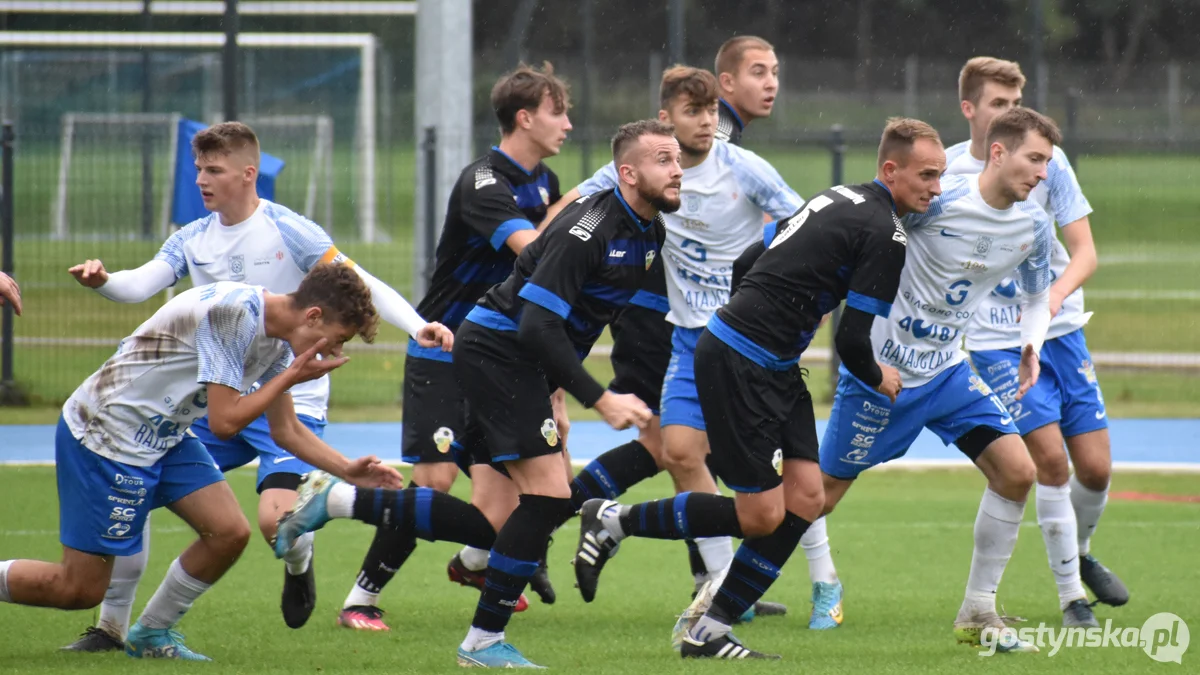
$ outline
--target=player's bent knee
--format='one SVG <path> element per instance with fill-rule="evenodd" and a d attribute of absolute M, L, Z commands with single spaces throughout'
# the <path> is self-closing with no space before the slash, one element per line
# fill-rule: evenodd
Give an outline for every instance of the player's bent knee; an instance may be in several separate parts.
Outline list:
<path fill-rule="evenodd" d="M 238 558 L 247 546 L 252 535 L 248 521 L 242 516 L 222 523 L 211 532 L 201 536 L 201 540 L 218 556 L 224 558 Z"/>
<path fill-rule="evenodd" d="M 440 462 L 438 463 L 423 463 L 415 465 L 413 469 L 412 480 L 410 486 L 417 486 L 428 487 L 441 492 L 449 492 L 457 476 L 458 468 L 453 462 Z"/>
<path fill-rule="evenodd" d="M 741 526 L 744 538 L 760 538 L 770 535 L 782 524 L 785 514 L 785 508 L 782 504 L 750 509 L 739 509 L 738 513 L 739 525 Z"/>

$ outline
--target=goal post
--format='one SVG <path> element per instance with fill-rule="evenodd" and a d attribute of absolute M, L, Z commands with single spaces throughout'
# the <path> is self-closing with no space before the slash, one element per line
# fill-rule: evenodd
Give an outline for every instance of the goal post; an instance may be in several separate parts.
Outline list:
<path fill-rule="evenodd" d="M 377 57 L 378 41 L 375 35 L 368 33 L 238 33 L 238 47 L 252 49 L 353 49 L 359 52 L 359 78 L 354 139 L 355 159 L 354 168 L 355 212 L 360 238 L 367 243 L 374 243 L 379 239 L 376 158 L 377 136 Z M 216 51 L 222 48 L 226 39 L 224 33 L 204 32 L 95 32 L 73 31 L 0 31 L 0 48 L 125 49 L 191 50 Z M 58 234 L 57 206 L 56 202 L 53 233 Z M 327 153 L 326 164 L 331 163 L 333 153 Z"/>

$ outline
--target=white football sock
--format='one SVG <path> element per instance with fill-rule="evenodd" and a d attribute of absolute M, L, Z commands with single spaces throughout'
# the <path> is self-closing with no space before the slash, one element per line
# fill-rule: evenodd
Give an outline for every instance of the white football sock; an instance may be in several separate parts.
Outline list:
<path fill-rule="evenodd" d="M 97 626 L 107 632 L 123 639 L 129 628 L 133 604 L 136 598 L 137 587 L 145 570 L 149 555 L 150 539 L 150 518 L 148 517 L 143 531 L 141 552 L 130 556 L 119 556 L 115 558 L 110 582 L 101 606 Z"/>
<path fill-rule="evenodd" d="M 714 618 L 706 612 L 688 632 L 688 637 L 697 642 L 706 643 L 718 639 L 731 631 L 731 626 Z"/>
<path fill-rule="evenodd" d="M 1098 491 L 1092 490 L 1081 484 L 1073 473 L 1069 481 L 1071 502 L 1074 509 L 1077 525 L 1079 555 L 1084 556 L 1090 552 L 1090 540 L 1106 507 L 1108 495 L 1108 487 Z"/>
<path fill-rule="evenodd" d="M 353 518 L 353 507 L 356 495 L 356 487 L 343 481 L 332 486 L 327 496 L 326 509 L 331 518 Z"/>
<path fill-rule="evenodd" d="M 212 586 L 192 577 L 185 571 L 177 557 L 172 563 L 163 582 L 147 604 L 139 620 L 142 626 L 152 629 L 165 629 L 173 627 L 191 607 L 195 600 Z"/>
<path fill-rule="evenodd" d="M 826 518 L 822 516 L 812 523 L 800 540 L 800 544 L 808 561 L 809 573 L 811 582 L 837 583 L 838 579 L 835 567 L 832 558 L 827 533 Z"/>
<path fill-rule="evenodd" d="M 460 646 L 465 651 L 477 651 L 491 646 L 504 640 L 505 634 L 504 632 L 495 633 L 483 630 L 477 627 L 471 626 L 466 637 Z"/>
<path fill-rule="evenodd" d="M 709 579 L 723 578 L 725 572 L 733 561 L 734 551 L 731 537 L 719 536 L 720 537 L 698 538 L 694 540 L 708 572 Z"/>
<path fill-rule="evenodd" d="M 347 597 L 342 608 L 345 609 L 354 606 L 369 606 L 373 607 L 377 606 L 379 594 L 370 592 L 362 588 L 362 586 L 356 583 Z"/>
<path fill-rule="evenodd" d="M 0 602 L 12 603 L 8 588 L 7 579 L 7 574 L 9 569 L 16 560 L 8 560 L 4 561 L 0 561 Z"/>
<path fill-rule="evenodd" d="M 1060 606 L 1064 607 L 1075 599 L 1086 598 L 1079 572 L 1079 556 L 1075 514 L 1070 503 L 1070 489 L 1067 485 L 1053 486 L 1038 483 L 1036 487 L 1036 508 L 1038 525 L 1042 532 L 1050 567 L 1054 575 L 1060 600 Z"/>
<path fill-rule="evenodd" d="M 313 554 L 313 548 L 314 532 L 309 532 L 296 539 L 292 547 L 285 554 L 283 558 L 289 575 L 296 576 L 302 575 L 308 570 Z"/>
<path fill-rule="evenodd" d="M 974 546 L 964 605 L 976 610 L 994 611 L 996 593 L 1005 568 L 1015 548 L 1025 504 L 1006 499 L 994 492 L 988 487 L 983 495 L 974 528 Z"/>
<path fill-rule="evenodd" d="M 476 572 L 482 572 L 487 568 L 488 560 L 490 554 L 489 550 L 475 548 L 469 546 L 465 546 L 460 552 L 460 559 L 466 569 Z"/>

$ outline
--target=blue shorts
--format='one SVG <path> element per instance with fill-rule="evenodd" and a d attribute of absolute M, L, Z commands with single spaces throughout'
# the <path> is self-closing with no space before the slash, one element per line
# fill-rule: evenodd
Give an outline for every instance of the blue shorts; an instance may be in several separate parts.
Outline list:
<path fill-rule="evenodd" d="M 193 422 L 190 430 L 204 445 L 223 473 L 250 463 L 257 457 L 259 461 L 256 486 L 261 493 L 263 481 L 273 474 L 286 474 L 303 475 L 316 469 L 277 446 L 271 437 L 268 423 L 265 415 L 256 419 L 239 433 L 227 441 L 221 440 L 211 433 L 206 416 Z M 298 419 L 318 437 L 323 437 L 326 422 L 304 415 L 298 415 Z"/>
<path fill-rule="evenodd" d="M 60 541 L 65 546 L 96 555 L 130 556 L 139 553 L 143 546 L 142 536 L 146 519 L 151 510 L 171 504 L 200 489 L 225 479 L 201 442 L 187 435 L 151 467 L 131 466 L 96 454 L 76 440 L 61 416 L 55 433 L 56 473 L 60 507 Z"/>
<path fill-rule="evenodd" d="M 1050 424 L 1059 423 L 1064 437 L 1068 438 L 1108 427 L 1105 404 L 1083 333 L 1082 329 L 1045 342 L 1040 355 L 1041 372 L 1037 382 L 1019 402 L 1015 398 L 1018 388 L 1019 349 L 979 351 L 971 353 L 971 360 L 976 370 L 1007 406 L 1021 433 L 1026 434 Z"/>
<path fill-rule="evenodd" d="M 820 447 L 820 467 L 825 474 L 841 479 L 852 479 L 868 468 L 903 456 L 924 427 L 930 428 L 947 446 L 977 427 L 984 426 L 1005 433 L 1017 434 L 1018 430 L 1003 404 L 982 379 L 964 361 L 946 370 L 926 384 L 901 391 L 895 404 L 841 368 L 836 395 L 828 425 Z"/>
<path fill-rule="evenodd" d="M 700 406 L 694 367 L 696 343 L 704 328 L 690 328 L 675 327 L 672 337 L 672 350 L 669 365 L 664 379 L 660 409 L 661 409 L 661 426 L 679 425 L 705 431 L 706 427 Z"/>

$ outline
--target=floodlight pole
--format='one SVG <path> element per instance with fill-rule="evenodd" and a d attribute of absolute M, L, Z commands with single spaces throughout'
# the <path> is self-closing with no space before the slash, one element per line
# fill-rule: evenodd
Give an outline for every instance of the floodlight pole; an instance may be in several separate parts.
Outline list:
<path fill-rule="evenodd" d="M 225 36 L 222 59 L 223 71 L 223 87 L 224 117 L 226 121 L 237 120 L 238 65 L 238 46 L 239 18 L 237 0 L 225 0 L 225 9 L 223 21 Z"/>
<path fill-rule="evenodd" d="M 141 140 L 142 162 L 142 239 L 151 240 L 154 235 L 153 226 L 154 216 L 153 193 L 153 159 L 151 134 L 148 128 L 144 128 Z M 142 113 L 152 112 L 152 98 L 151 51 L 144 47 L 141 51 L 142 71 Z M 144 0 L 142 16 L 144 32 L 153 31 L 153 22 L 151 8 L 151 0 Z"/>

